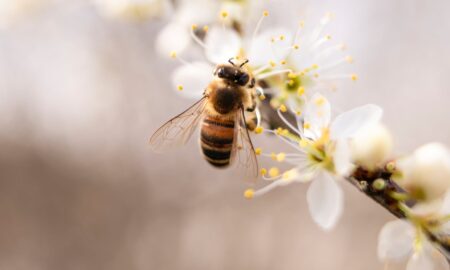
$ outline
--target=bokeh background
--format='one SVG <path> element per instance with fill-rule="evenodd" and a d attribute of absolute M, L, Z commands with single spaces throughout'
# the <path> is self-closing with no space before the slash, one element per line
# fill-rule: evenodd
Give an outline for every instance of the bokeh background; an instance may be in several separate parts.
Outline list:
<path fill-rule="evenodd" d="M 61 1 L 21 1 L 33 3 L 11 21 L 5 16 L 12 10 L 1 11 L 0 28 L 0 269 L 20 270 L 25 269 L 187 269 L 278 269 L 384 269 L 385 265 L 378 261 L 376 254 L 377 235 L 382 224 L 394 218 L 345 182 L 345 212 L 336 229 L 326 234 L 314 225 L 308 213 L 305 198 L 306 185 L 294 185 L 276 190 L 259 199 L 246 201 L 241 194 L 246 187 L 239 174 L 231 170 L 217 171 L 203 161 L 194 140 L 184 148 L 161 155 L 152 153 L 147 144 L 148 137 L 160 124 L 192 103 L 173 92 L 169 77 L 176 64 L 156 54 L 154 50 L 155 37 L 168 18 L 135 21 L 105 16 L 90 2 L 81 0 Z M 377 103 L 385 109 L 384 121 L 394 134 L 397 154 L 406 154 L 424 142 L 437 141 L 450 145 L 449 115 L 450 55 L 449 45 L 450 21 L 450 3 L 446 0 L 292 1 L 277 1 L 270 23 L 281 23 L 306 9 L 321 13 L 332 11 L 337 15 L 331 27 L 333 37 L 345 40 L 355 60 L 358 82 L 331 95 L 337 112 L 367 103 Z M 388 269 L 404 269 L 403 264 L 390 264 Z M 8 6 L 8 0 L 0 1 L 0 9 Z"/>

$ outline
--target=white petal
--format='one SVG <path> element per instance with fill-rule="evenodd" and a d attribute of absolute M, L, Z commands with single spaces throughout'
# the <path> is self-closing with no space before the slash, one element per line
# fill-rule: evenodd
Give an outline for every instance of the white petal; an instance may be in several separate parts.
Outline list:
<path fill-rule="evenodd" d="M 393 260 L 398 260 L 405 257 L 411 253 L 413 247 L 414 235 L 414 230 L 412 226 L 408 222 L 401 220 L 397 220 L 386 223 L 382 228 L 378 237 L 378 257 L 382 260 L 390 259 Z"/>
<path fill-rule="evenodd" d="M 304 114 L 305 126 L 309 125 L 309 127 L 304 129 L 304 135 L 309 138 L 316 139 L 320 137 L 324 128 L 328 128 L 330 120 L 331 110 L 329 101 L 322 95 L 316 92 L 311 99 L 307 102 Z"/>
<path fill-rule="evenodd" d="M 354 168 L 354 166 L 352 162 L 352 158 L 350 148 L 348 141 L 344 140 L 340 140 L 336 142 L 336 147 L 333 156 L 333 160 L 336 174 L 337 174 L 341 176 L 345 176 L 349 175 Z"/>
<path fill-rule="evenodd" d="M 159 32 L 157 37 L 155 46 L 158 53 L 164 56 L 169 57 L 172 52 L 176 52 L 176 53 L 180 54 L 190 45 L 191 39 L 189 32 L 189 28 L 177 23 L 171 23 L 166 26 Z"/>
<path fill-rule="evenodd" d="M 277 62 L 284 59 L 289 52 L 286 48 L 290 47 L 292 42 L 292 37 L 289 31 L 285 29 L 281 28 L 274 28 L 272 29 L 268 29 L 255 37 L 248 45 L 248 57 L 252 66 L 256 67 L 264 65 L 269 63 L 269 61 L 273 61 Z M 271 42 L 272 38 L 279 39 L 275 42 Z M 283 40 L 279 40 L 280 35 L 284 37 Z"/>
<path fill-rule="evenodd" d="M 369 126 L 376 123 L 381 119 L 383 110 L 378 106 L 371 104 L 366 105 L 362 106 L 343 113 L 337 116 L 333 122 L 331 126 L 330 134 L 332 139 L 345 138 L 349 138 L 353 136 L 357 132 L 364 127 Z"/>
<path fill-rule="evenodd" d="M 343 194 L 341 189 L 335 180 L 327 173 L 323 173 L 313 180 L 307 192 L 307 201 L 310 213 L 314 221 L 325 230 L 329 230 L 333 228 L 340 217 L 343 209 Z"/>
<path fill-rule="evenodd" d="M 446 194 L 443 201 L 440 212 L 443 215 L 449 215 L 450 213 L 450 190 L 447 190 Z"/>
<path fill-rule="evenodd" d="M 212 77 L 213 69 L 209 64 L 202 62 L 196 62 L 189 65 L 183 65 L 177 68 L 173 73 L 172 77 L 173 89 L 177 89 L 181 85 L 184 89 L 179 93 L 189 98 L 198 99 L 201 97 L 204 91 Z"/>
<path fill-rule="evenodd" d="M 177 10 L 176 19 L 181 23 L 185 25 L 190 27 L 192 24 L 196 24 L 200 25 L 209 24 L 217 18 L 218 14 L 218 9 L 219 9 L 217 1 L 203 0 L 201 1 L 197 0 L 193 1 L 191 0 L 189 1 L 183 1 L 180 5 Z"/>
<path fill-rule="evenodd" d="M 407 266 L 407 270 L 448 270 L 449 266 L 447 261 L 445 257 L 434 247 L 428 242 L 424 242 L 423 249 L 413 254 L 413 255 L 409 260 Z"/>
<path fill-rule="evenodd" d="M 220 63 L 226 63 L 229 59 L 238 55 L 242 45 L 241 40 L 237 32 L 233 30 L 226 28 L 218 27 L 214 27 L 209 30 L 207 35 L 205 39 L 205 43 L 207 48 L 205 52 L 206 56 L 211 62 L 219 64 Z"/>

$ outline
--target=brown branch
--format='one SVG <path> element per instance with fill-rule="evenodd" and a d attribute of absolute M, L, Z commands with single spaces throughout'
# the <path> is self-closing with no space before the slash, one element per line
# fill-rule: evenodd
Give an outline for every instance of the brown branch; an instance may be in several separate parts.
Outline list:
<path fill-rule="evenodd" d="M 392 196 L 393 193 L 400 194 L 406 194 L 405 190 L 401 188 L 391 179 L 392 173 L 385 169 L 385 168 L 374 171 L 369 171 L 362 168 L 357 168 L 353 174 L 349 177 L 346 180 L 381 206 L 387 210 L 396 217 L 400 219 L 405 219 L 407 218 L 404 212 L 400 207 L 399 201 Z M 426 230 L 425 232 L 428 238 L 446 257 L 450 263 L 450 236 L 436 233 Z M 374 182 L 378 179 L 383 179 L 385 186 L 382 188 L 375 188 Z M 410 206 L 414 205 L 415 201 L 409 201 L 406 203 Z"/>

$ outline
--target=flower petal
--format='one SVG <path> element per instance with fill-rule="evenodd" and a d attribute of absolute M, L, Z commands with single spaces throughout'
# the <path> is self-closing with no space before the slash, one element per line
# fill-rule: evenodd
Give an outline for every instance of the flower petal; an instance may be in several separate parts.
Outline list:
<path fill-rule="evenodd" d="M 193 1 L 192 0 L 188 1 L 181 1 L 180 5 L 177 9 L 177 12 L 175 18 L 177 20 L 182 24 L 190 27 L 193 24 L 204 25 L 212 22 L 217 17 L 219 8 L 217 1 L 203 0 L 197 0 Z"/>
<path fill-rule="evenodd" d="M 401 220 L 397 220 L 386 223 L 383 227 L 378 237 L 378 257 L 382 260 L 390 259 L 394 260 L 398 260 L 406 256 L 411 253 L 413 247 L 414 235 L 414 230 L 412 226 L 408 222 Z"/>
<path fill-rule="evenodd" d="M 255 37 L 248 46 L 248 57 L 251 61 L 251 65 L 255 67 L 261 66 L 269 63 L 269 61 L 275 61 L 277 62 L 284 59 L 288 55 L 289 51 L 286 48 L 290 47 L 292 42 L 292 36 L 287 29 L 280 28 L 271 28 L 273 29 L 268 29 Z M 272 43 L 272 38 L 277 41 L 273 42 Z M 279 39 L 283 36 L 282 40 Z"/>
<path fill-rule="evenodd" d="M 173 72 L 172 77 L 173 88 L 176 89 L 181 85 L 183 89 L 179 92 L 186 97 L 195 99 L 199 99 L 202 95 L 204 91 L 212 77 L 212 67 L 208 63 L 202 62 L 195 62 L 189 65 L 183 65 L 179 67 Z"/>
<path fill-rule="evenodd" d="M 332 139 L 347 138 L 354 136 L 356 132 L 363 128 L 371 125 L 377 123 L 381 119 L 383 111 L 380 107 L 372 104 L 369 104 L 362 106 L 343 113 L 337 116 L 333 122 L 330 129 L 330 134 Z"/>
<path fill-rule="evenodd" d="M 331 111 L 329 101 L 322 95 L 316 92 L 311 99 L 307 102 L 304 114 L 304 134 L 307 138 L 316 139 L 320 137 L 324 128 L 326 128 L 329 126 Z"/>
<path fill-rule="evenodd" d="M 448 262 L 442 253 L 441 253 L 429 243 L 425 242 L 422 249 L 414 253 L 409 260 L 407 266 L 406 270 L 448 270 L 449 268 Z"/>
<path fill-rule="evenodd" d="M 323 173 L 312 182 L 307 192 L 307 201 L 310 213 L 314 221 L 325 230 L 329 230 L 333 228 L 340 217 L 343 209 L 343 192 L 335 180 L 327 173 Z"/>
<path fill-rule="evenodd" d="M 336 142 L 335 150 L 333 156 L 333 161 L 335 169 L 336 174 L 340 175 L 341 176 L 346 176 L 353 170 L 354 166 L 352 162 L 352 158 L 350 148 L 348 141 L 344 140 L 340 140 Z"/>
<path fill-rule="evenodd" d="M 156 40 L 155 46 L 158 53 L 168 58 L 172 52 L 176 52 L 176 53 L 180 54 L 190 45 L 191 39 L 188 28 L 180 24 L 176 23 L 171 23 L 164 27 L 158 34 Z"/>
<path fill-rule="evenodd" d="M 226 63 L 231 57 L 235 57 L 238 55 L 241 48 L 241 40 L 237 32 L 233 30 L 225 28 L 219 27 L 213 27 L 209 30 L 205 39 L 206 49 L 205 53 L 207 58 L 212 62 L 217 64 L 222 63 Z"/>

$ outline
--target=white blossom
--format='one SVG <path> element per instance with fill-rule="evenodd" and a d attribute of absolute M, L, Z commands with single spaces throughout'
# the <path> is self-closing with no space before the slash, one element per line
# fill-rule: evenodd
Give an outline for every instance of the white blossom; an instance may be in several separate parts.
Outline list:
<path fill-rule="evenodd" d="M 121 18 L 137 20 L 142 20 L 154 17 L 162 16 L 167 10 L 170 4 L 170 0 L 92 0 L 94 5 L 96 6 L 103 15 L 114 18 Z"/>
<path fill-rule="evenodd" d="M 382 114 L 381 108 L 371 104 L 360 107 L 340 115 L 330 124 L 331 110 L 328 100 L 322 95 L 317 93 L 306 103 L 305 110 L 302 117 L 297 116 L 297 124 L 295 127 L 285 119 L 282 113 L 287 109 L 282 106 L 278 111 L 279 115 L 295 134 L 293 134 L 286 129 L 268 130 L 297 151 L 293 153 L 263 154 L 279 161 L 284 161 L 295 166 L 281 175 L 269 172 L 269 176 L 264 178 L 272 183 L 251 193 L 252 197 L 262 195 L 274 188 L 294 182 L 312 182 L 307 193 L 307 200 L 310 212 L 314 221 L 325 230 L 333 228 L 341 214 L 343 206 L 343 198 L 342 191 L 336 180 L 343 176 L 347 176 L 353 168 L 349 146 L 348 142 L 359 130 L 378 122 Z M 263 170 L 263 174 L 268 173 Z"/>

